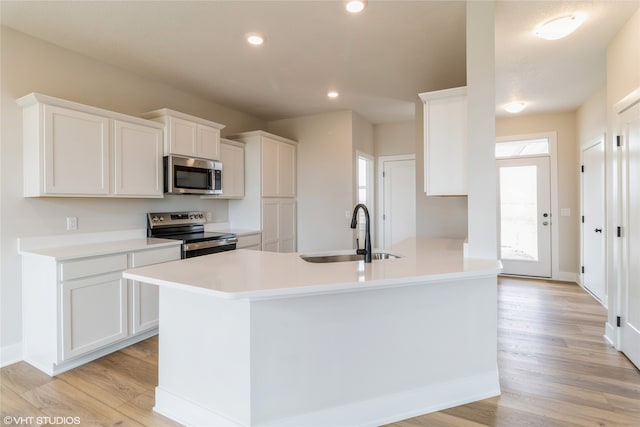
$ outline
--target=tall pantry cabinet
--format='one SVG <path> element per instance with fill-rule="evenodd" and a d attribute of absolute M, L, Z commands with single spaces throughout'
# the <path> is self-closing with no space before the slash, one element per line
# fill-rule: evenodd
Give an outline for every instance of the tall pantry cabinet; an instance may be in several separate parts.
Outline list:
<path fill-rule="evenodd" d="M 296 158 L 297 142 L 262 131 L 254 131 L 234 135 L 227 138 L 245 143 L 245 197 L 240 200 L 229 200 L 229 214 L 234 228 L 262 229 L 262 250 L 277 252 L 295 252 L 297 239 L 296 188 Z"/>

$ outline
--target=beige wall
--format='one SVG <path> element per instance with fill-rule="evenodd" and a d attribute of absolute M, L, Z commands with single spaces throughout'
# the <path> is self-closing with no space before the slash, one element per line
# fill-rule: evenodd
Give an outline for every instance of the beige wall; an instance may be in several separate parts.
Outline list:
<path fill-rule="evenodd" d="M 65 234 L 66 216 L 78 216 L 79 233 L 89 232 L 146 228 L 145 213 L 150 211 L 199 209 L 212 212 L 216 221 L 227 221 L 227 201 L 203 200 L 196 196 L 170 196 L 163 199 L 85 199 L 46 198 L 26 199 L 22 197 L 22 112 L 14 100 L 31 92 L 38 92 L 57 97 L 131 115 L 138 115 L 146 111 L 167 107 L 226 124 L 223 134 L 265 128 L 266 122 L 246 114 L 222 106 L 200 97 L 116 68 L 9 29 L 1 27 L 1 104 L 2 108 L 0 156 L 1 197 L 0 218 L 1 258 L 0 274 L 1 314 L 0 347 L 16 344 L 21 340 L 20 259 L 15 250 L 18 237 Z"/>
<path fill-rule="evenodd" d="M 378 124 L 374 126 L 374 152 L 376 156 L 385 156 L 398 155 L 415 154 L 416 150 L 416 127 L 415 120 L 411 120 L 396 123 Z"/>
<path fill-rule="evenodd" d="M 298 141 L 298 190 L 297 194 L 298 214 L 298 252 L 352 248 L 353 233 L 349 227 L 349 219 L 345 218 L 345 213 L 350 212 L 353 207 L 354 194 L 353 145 L 353 114 L 350 110 L 314 115 L 269 122 L 268 131 Z"/>
<path fill-rule="evenodd" d="M 607 49 L 607 102 L 608 108 L 612 106 L 634 90 L 640 88 L 640 9 L 638 9 L 616 36 L 609 45 Z"/>
<path fill-rule="evenodd" d="M 579 201 L 579 147 L 576 134 L 576 113 L 543 114 L 510 118 L 504 118 L 496 120 L 496 136 L 501 137 L 517 135 L 523 135 L 556 131 L 557 135 L 558 195 L 558 210 L 569 207 L 571 215 L 567 217 L 561 216 L 553 221 L 559 231 L 559 264 L 558 269 L 560 273 L 566 273 L 577 274 L 579 267 L 579 220 L 580 216 Z"/>
<path fill-rule="evenodd" d="M 607 111 L 606 88 L 603 87 L 592 95 L 576 112 L 576 120 L 578 147 L 579 153 L 581 150 L 580 146 L 592 142 L 606 133 L 607 125 Z"/>

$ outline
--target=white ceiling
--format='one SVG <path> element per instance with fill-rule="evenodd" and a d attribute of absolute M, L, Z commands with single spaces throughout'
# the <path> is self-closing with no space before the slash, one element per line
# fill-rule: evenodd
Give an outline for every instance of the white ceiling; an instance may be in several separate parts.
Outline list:
<path fill-rule="evenodd" d="M 3 25 L 158 81 L 164 82 L 222 104 L 271 120 L 344 109 L 355 110 L 374 124 L 412 119 L 417 93 L 465 85 L 465 1 L 370 1 L 365 13 L 355 16 L 346 14 L 342 1 L 2 1 L 0 18 Z M 626 1 L 496 1 L 496 107 L 516 98 L 531 103 L 523 114 L 574 110 L 606 82 L 606 45 L 640 5 L 640 0 Z M 588 19 L 578 31 L 566 39 L 554 42 L 537 39 L 532 34 L 533 28 L 542 21 L 575 10 L 587 12 Z M 266 34 L 266 43 L 261 47 L 248 46 L 243 35 L 254 31 Z M 338 100 L 329 100 L 325 95 L 330 88 L 341 92 Z"/>

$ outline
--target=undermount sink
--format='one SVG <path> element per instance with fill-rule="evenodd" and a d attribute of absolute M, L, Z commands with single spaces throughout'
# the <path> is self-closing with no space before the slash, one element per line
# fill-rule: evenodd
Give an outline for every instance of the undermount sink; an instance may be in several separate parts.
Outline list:
<path fill-rule="evenodd" d="M 337 262 L 360 261 L 364 261 L 364 255 L 360 255 L 353 253 L 343 253 L 341 254 L 313 254 L 301 255 L 300 257 L 305 261 L 313 263 L 330 263 Z M 377 251 L 372 253 L 372 260 L 384 260 L 400 258 L 402 256 L 391 253 Z"/>

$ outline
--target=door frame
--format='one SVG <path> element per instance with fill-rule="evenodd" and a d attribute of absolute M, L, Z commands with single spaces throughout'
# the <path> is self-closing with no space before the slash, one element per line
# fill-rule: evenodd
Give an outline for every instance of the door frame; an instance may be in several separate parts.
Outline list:
<path fill-rule="evenodd" d="M 547 214 L 551 214 L 550 201 L 551 196 L 550 167 L 550 156 L 546 154 L 531 155 L 501 158 L 496 159 L 497 191 L 497 216 L 498 220 L 497 237 L 499 256 L 503 263 L 503 269 L 502 274 L 512 276 L 518 276 L 530 278 L 551 279 L 552 254 L 551 247 L 551 238 L 554 225 L 552 217 L 548 217 L 550 224 L 544 225 L 540 222 L 548 222 L 539 215 L 541 210 Z M 503 167 L 511 168 L 524 167 L 536 167 L 536 199 L 537 203 L 536 210 L 536 233 L 539 259 L 535 262 L 510 258 L 502 258 L 502 197 L 501 190 L 502 186 L 501 171 Z M 534 274 L 542 272 L 537 270 L 544 270 L 544 274 Z M 516 273 L 512 269 L 521 270 Z M 547 246 L 546 250 L 541 247 Z"/>
<path fill-rule="evenodd" d="M 607 200 L 607 174 L 606 170 L 607 164 L 606 141 L 606 132 L 597 137 L 584 142 L 580 146 L 580 164 L 584 166 L 584 152 L 598 144 L 602 144 L 603 154 L 604 188 L 603 201 L 603 206 L 604 220 L 603 225 L 605 237 L 605 242 L 604 247 L 605 251 L 604 268 L 605 294 L 601 302 L 598 298 L 594 296 L 597 301 L 606 308 L 608 307 L 608 292 L 609 294 L 608 278 L 607 247 L 607 241 L 609 240 L 608 225 Z M 580 225 L 580 265 L 584 266 L 584 245 L 585 239 L 584 224 L 581 220 Z M 584 215 L 584 176 L 581 172 L 580 177 L 580 215 Z M 579 272 L 577 283 L 584 289 L 591 293 L 585 286 L 583 282 L 583 273 Z"/>
<path fill-rule="evenodd" d="M 406 155 L 401 155 L 379 156 L 378 158 L 376 175 L 377 177 L 376 181 L 377 191 L 377 204 L 376 209 L 378 221 L 377 222 L 377 228 L 378 232 L 376 238 L 376 247 L 384 247 L 384 221 L 382 220 L 384 213 L 384 183 L 383 181 L 384 163 L 388 161 L 416 160 L 415 154 L 408 154 Z M 417 183 L 415 188 L 418 188 Z M 415 193 L 413 197 L 416 197 Z"/>
<path fill-rule="evenodd" d="M 557 151 L 557 132 L 555 131 L 537 133 L 502 136 L 496 138 L 496 143 L 525 140 L 546 138 L 549 144 L 550 174 L 550 199 L 552 228 L 551 229 L 551 279 L 562 281 L 577 281 L 578 277 L 577 272 L 559 272 L 559 230 L 558 223 L 559 219 L 558 198 L 558 174 Z M 500 259 L 499 244 L 496 253 L 497 259 Z"/>
<path fill-rule="evenodd" d="M 616 139 L 620 136 L 621 124 L 620 114 L 640 100 L 640 87 L 638 87 L 613 105 L 612 110 L 614 117 L 609 140 L 605 144 L 605 180 L 609 180 L 605 187 L 607 226 L 610 230 L 623 225 L 622 181 L 623 177 L 621 171 L 623 159 L 622 150 L 616 146 Z M 623 248 L 622 239 L 616 237 L 616 233 L 609 233 L 605 248 L 606 254 L 606 279 L 608 283 L 608 318 L 605 327 L 605 337 L 616 350 L 621 351 L 621 328 L 617 327 L 617 317 L 622 315 L 622 293 L 624 276 L 621 271 L 623 267 Z"/>

